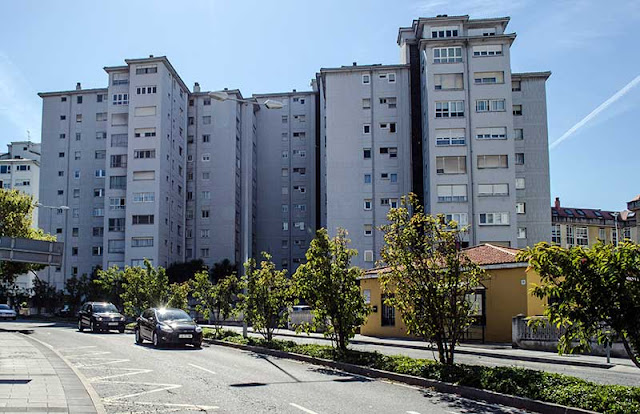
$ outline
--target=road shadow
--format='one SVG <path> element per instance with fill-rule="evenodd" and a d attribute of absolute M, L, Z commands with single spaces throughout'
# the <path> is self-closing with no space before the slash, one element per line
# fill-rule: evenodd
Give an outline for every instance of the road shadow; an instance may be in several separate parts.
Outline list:
<path fill-rule="evenodd" d="M 483 414 L 504 414 L 525 413 L 526 411 L 520 410 L 512 407 L 500 406 L 491 404 L 481 401 L 477 401 L 461 397 L 459 395 L 449 394 L 445 394 L 430 390 L 425 390 L 421 390 L 424 397 L 430 400 L 435 404 L 443 404 L 450 408 L 453 411 Z"/>
<path fill-rule="evenodd" d="M 158 347 L 154 347 L 152 343 L 147 343 L 137 344 L 134 345 L 144 348 L 150 349 L 156 351 L 167 351 L 178 350 L 187 352 L 190 351 L 201 351 L 203 348 L 197 348 L 191 345 L 185 344 L 164 344 Z"/>

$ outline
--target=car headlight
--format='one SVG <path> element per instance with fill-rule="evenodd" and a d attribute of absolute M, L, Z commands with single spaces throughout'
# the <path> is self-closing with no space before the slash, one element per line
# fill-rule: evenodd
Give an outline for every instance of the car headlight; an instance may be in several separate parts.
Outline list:
<path fill-rule="evenodd" d="M 125 319 L 126 318 L 122 317 L 121 316 L 120 321 L 125 321 Z"/>
<path fill-rule="evenodd" d="M 160 325 L 160 329 L 164 332 L 173 332 L 173 330 L 170 326 L 166 325 Z"/>
<path fill-rule="evenodd" d="M 95 317 L 96 321 L 102 321 L 102 318 L 100 317 L 96 317 L 96 319 Z"/>
<path fill-rule="evenodd" d="M 195 332 L 199 333 L 202 332 L 202 328 L 198 326 L 195 327 Z"/>

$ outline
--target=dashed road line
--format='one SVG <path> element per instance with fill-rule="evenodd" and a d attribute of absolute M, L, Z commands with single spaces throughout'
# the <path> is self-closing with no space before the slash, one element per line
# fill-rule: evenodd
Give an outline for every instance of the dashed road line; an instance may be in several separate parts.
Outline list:
<path fill-rule="evenodd" d="M 189 363 L 188 365 L 193 367 L 207 372 L 212 374 L 217 375 L 216 372 L 213 371 L 206 368 L 202 367 L 201 366 Z"/>
<path fill-rule="evenodd" d="M 114 384 L 133 384 L 137 385 L 160 386 L 160 388 L 129 394 L 123 395 L 119 395 L 108 397 L 103 398 L 104 401 L 112 401 L 136 397 L 153 393 L 181 388 L 183 386 L 179 384 L 169 384 L 153 383 L 135 382 L 135 383 L 124 381 L 108 381 L 109 383 Z"/>
<path fill-rule="evenodd" d="M 289 404 L 294 407 L 308 414 L 319 414 L 315 412 L 299 405 L 292 402 L 289 403 Z"/>

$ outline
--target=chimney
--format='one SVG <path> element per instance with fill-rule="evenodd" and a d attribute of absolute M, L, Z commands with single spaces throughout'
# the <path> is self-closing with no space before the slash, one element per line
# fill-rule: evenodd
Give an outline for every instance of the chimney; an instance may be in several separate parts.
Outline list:
<path fill-rule="evenodd" d="M 76 86 L 76 90 L 80 90 L 82 89 L 81 87 L 81 83 L 79 82 L 77 82 Z"/>
<path fill-rule="evenodd" d="M 228 88 L 226 87 L 225 86 L 224 91 L 228 91 Z"/>
<path fill-rule="evenodd" d="M 155 56 L 151 54 L 150 53 L 149 58 L 153 58 Z"/>
<path fill-rule="evenodd" d="M 199 93 L 201 91 L 200 86 L 198 82 L 195 82 L 194 85 L 193 90 L 195 93 Z"/>
<path fill-rule="evenodd" d="M 293 89 L 293 93 L 296 93 L 298 91 L 295 89 Z"/>
<path fill-rule="evenodd" d="M 357 62 L 353 62 L 352 64 L 353 66 L 357 66 Z"/>
<path fill-rule="evenodd" d="M 560 203 L 560 199 L 561 198 L 557 197 L 555 199 L 555 208 L 558 209 L 559 209 L 561 205 Z"/>

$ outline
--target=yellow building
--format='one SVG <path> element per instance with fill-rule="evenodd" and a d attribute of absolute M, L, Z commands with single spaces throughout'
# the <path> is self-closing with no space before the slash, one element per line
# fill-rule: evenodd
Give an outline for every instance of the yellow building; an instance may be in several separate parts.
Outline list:
<path fill-rule="evenodd" d="M 487 342 L 511 342 L 511 334 L 512 318 L 520 313 L 529 316 L 542 315 L 544 302 L 528 293 L 533 285 L 541 283 L 539 277 L 534 271 L 527 271 L 527 263 L 519 262 L 514 259 L 520 250 L 488 244 L 484 244 L 463 250 L 470 259 L 484 268 L 489 277 L 475 293 L 479 311 L 476 323 L 469 331 L 466 339 Z M 361 328 L 361 334 L 382 337 L 409 337 L 400 314 L 390 307 L 383 304 L 383 297 L 378 277 L 380 272 L 388 271 L 388 267 L 369 270 L 360 281 L 360 289 L 374 310 Z"/>
<path fill-rule="evenodd" d="M 638 233 L 636 225 L 636 210 L 640 208 L 640 196 L 627 203 L 629 210 L 619 211 L 606 211 L 598 209 L 562 207 L 559 198 L 555 198 L 555 205 L 551 207 L 552 219 L 552 243 L 565 247 L 578 246 L 590 247 L 599 241 L 615 244 L 617 240 L 629 239 L 638 243 Z"/>

